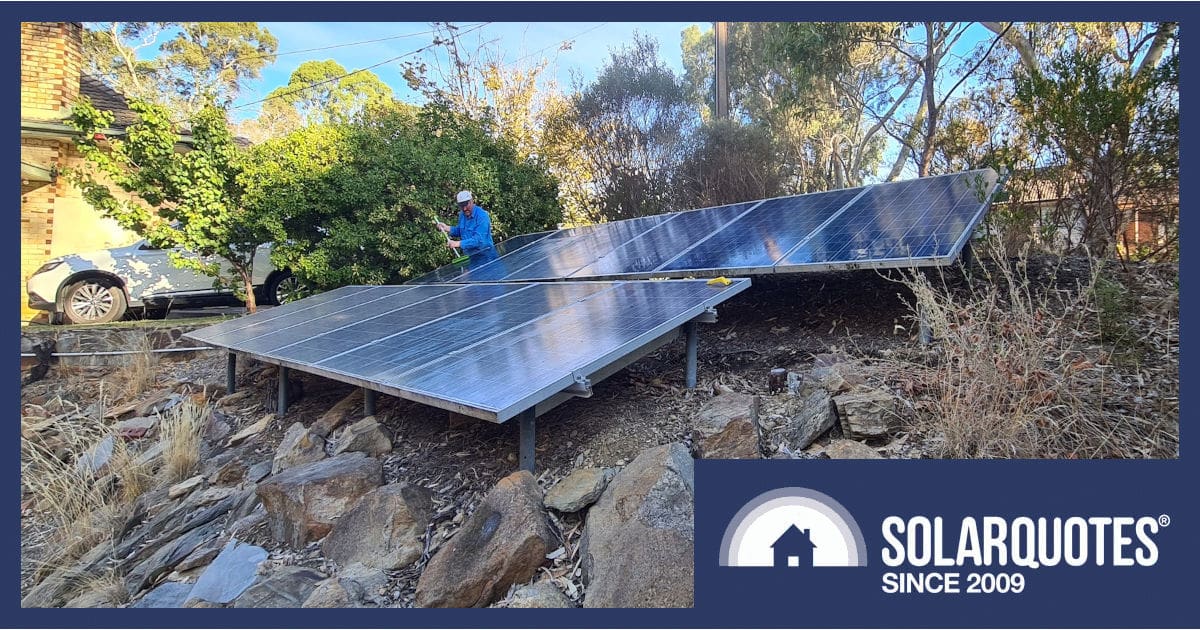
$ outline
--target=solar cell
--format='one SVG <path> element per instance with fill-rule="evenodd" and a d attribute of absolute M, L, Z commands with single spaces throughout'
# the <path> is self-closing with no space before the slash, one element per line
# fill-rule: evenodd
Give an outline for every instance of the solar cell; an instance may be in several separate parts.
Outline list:
<path fill-rule="evenodd" d="M 749 280 L 740 279 L 727 286 L 709 286 L 703 281 L 522 283 L 348 287 L 246 317 L 188 333 L 190 338 L 287 366 L 499 422 L 504 421 L 563 391 L 579 377 L 587 377 L 664 335 L 749 286 Z"/>

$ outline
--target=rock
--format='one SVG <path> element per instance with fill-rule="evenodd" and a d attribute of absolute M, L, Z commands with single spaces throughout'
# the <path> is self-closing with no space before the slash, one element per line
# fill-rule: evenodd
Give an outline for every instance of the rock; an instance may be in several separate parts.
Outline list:
<path fill-rule="evenodd" d="M 833 399 L 837 409 L 843 434 L 848 438 L 867 438 L 887 435 L 890 421 L 895 417 L 895 397 L 890 393 L 879 389 L 837 395 Z"/>
<path fill-rule="evenodd" d="M 130 608 L 182 608 L 188 599 L 193 587 L 192 584 L 173 582 L 165 582 L 149 592 L 139 600 L 131 605 Z"/>
<path fill-rule="evenodd" d="M 235 536 L 242 535 L 266 521 L 266 515 L 265 511 L 256 511 L 248 515 L 236 520 L 228 529 L 229 536 Z"/>
<path fill-rule="evenodd" d="M 758 425 L 758 402 L 755 396 L 733 393 L 725 393 L 711 399 L 699 411 L 693 425 L 693 441 L 698 457 L 709 459 L 740 459 L 760 458 L 760 431 Z"/>
<path fill-rule="evenodd" d="M 310 430 L 321 437 L 326 437 L 344 422 L 351 417 L 354 411 L 358 409 L 362 403 L 362 394 L 361 389 L 355 389 L 332 407 L 313 423 Z"/>
<path fill-rule="evenodd" d="M 289 468 L 258 485 L 257 492 L 265 507 L 273 536 L 276 540 L 287 543 L 296 549 L 302 549 L 311 540 L 317 540 L 328 534 L 333 524 L 362 496 L 382 484 L 382 467 L 379 461 L 359 453 L 349 453 L 312 463 Z"/>
<path fill-rule="evenodd" d="M 339 579 L 343 580 L 343 584 L 352 592 L 361 592 L 361 600 L 369 600 L 383 606 L 388 602 L 378 594 L 385 589 L 389 581 L 388 574 L 379 569 L 366 566 L 360 563 L 353 563 L 348 566 L 342 567 L 339 573 Z M 357 591 L 351 586 L 346 582 L 353 582 L 357 587 Z"/>
<path fill-rule="evenodd" d="M 97 545 L 90 550 L 75 564 L 55 571 L 29 590 L 21 601 L 21 608 L 42 608 L 61 607 L 73 591 L 79 585 L 102 574 L 102 567 L 112 550 L 104 545 Z"/>
<path fill-rule="evenodd" d="M 822 388 L 813 392 L 805 398 L 798 412 L 789 419 L 782 428 L 780 434 L 786 441 L 789 448 L 795 451 L 808 447 L 814 440 L 833 426 L 837 420 L 837 415 L 829 393 Z"/>
<path fill-rule="evenodd" d="M 170 390 L 163 390 L 153 394 L 141 402 L 134 410 L 134 415 L 144 417 L 162 413 L 178 405 L 183 402 L 184 396 L 174 393 Z"/>
<path fill-rule="evenodd" d="M 214 443 L 218 443 L 230 433 L 232 429 L 228 421 L 228 417 L 224 414 L 214 409 L 211 413 L 207 424 L 206 424 L 204 436 L 207 441 Z"/>
<path fill-rule="evenodd" d="M 95 444 L 79 457 L 76 463 L 76 471 L 82 476 L 93 476 L 102 474 L 111 460 L 115 446 L 115 436 L 109 435 Z"/>
<path fill-rule="evenodd" d="M 302 424 L 297 422 L 290 426 L 282 439 L 272 462 L 271 474 L 276 474 L 286 469 L 297 465 L 315 462 L 325 458 L 325 441 L 322 437 L 311 432 Z"/>
<path fill-rule="evenodd" d="M 323 543 L 324 556 L 343 566 L 358 562 L 369 567 L 391 570 L 408 566 L 420 558 L 424 547 L 424 532 L 433 513 L 432 496 L 428 490 L 417 486 L 400 483 L 383 486 L 367 493 L 337 521 Z"/>
<path fill-rule="evenodd" d="M 346 427 L 336 438 L 335 455 L 347 452 L 363 452 L 373 457 L 378 457 L 391 451 L 392 447 L 391 440 L 372 415 Z"/>
<path fill-rule="evenodd" d="M 196 505 L 207 505 L 224 499 L 236 493 L 238 489 L 230 487 L 210 487 L 202 491 L 193 498 Z"/>
<path fill-rule="evenodd" d="M 264 461 L 250 466 L 246 473 L 246 479 L 248 482 L 255 483 L 259 482 L 270 474 L 273 463 L 272 461 Z"/>
<path fill-rule="evenodd" d="M 220 484 L 235 484 L 241 482 L 245 477 L 247 472 L 247 468 L 244 462 L 239 459 L 233 459 L 219 468 L 213 476 L 213 483 Z"/>
<path fill-rule="evenodd" d="M 313 569 L 295 566 L 284 566 L 263 577 L 233 602 L 233 608 L 299 608 L 309 598 L 319 583 L 328 577 Z"/>
<path fill-rule="evenodd" d="M 254 583 L 259 567 L 268 555 L 265 549 L 231 539 L 197 580 L 188 599 L 197 599 L 220 604 L 224 604 L 234 601 Z"/>
<path fill-rule="evenodd" d="M 191 530 L 177 538 L 167 538 L 168 542 L 147 558 L 133 567 L 125 577 L 125 585 L 128 593 L 135 594 L 153 582 L 159 577 L 169 572 L 181 561 L 202 545 L 217 536 L 221 528 L 214 522 Z"/>
<path fill-rule="evenodd" d="M 268 413 L 262 419 L 246 427 L 231 437 L 226 443 L 226 447 L 235 446 L 256 435 L 268 428 L 270 424 L 275 418 L 274 414 Z"/>
<path fill-rule="evenodd" d="M 225 605 L 200 599 L 190 599 L 182 606 L 185 608 L 224 608 Z"/>
<path fill-rule="evenodd" d="M 363 597 L 362 588 L 352 580 L 337 578 L 329 578 L 319 583 L 302 605 L 303 608 L 349 608 L 358 606 L 358 601 Z"/>
<path fill-rule="evenodd" d="M 216 557 L 223 548 L 227 542 L 220 537 L 218 537 L 200 546 L 176 565 L 175 570 L 182 573 L 207 565 Z"/>
<path fill-rule="evenodd" d="M 204 475 L 197 475 L 188 479 L 173 485 L 169 487 L 168 496 L 171 499 L 175 499 L 188 494 L 203 484 L 204 480 Z"/>
<path fill-rule="evenodd" d="M 532 475 L 526 471 L 519 471 L 504 478 L 487 494 L 459 531 L 430 559 L 418 581 L 416 592 L 416 605 L 423 607 L 484 607 L 504 596 L 511 585 L 528 581 L 545 561 L 545 555 L 558 545 L 548 525 L 540 491 Z"/>
<path fill-rule="evenodd" d="M 818 355 L 813 367 L 804 381 L 802 387 L 803 391 L 811 392 L 813 388 L 823 389 L 833 395 L 850 391 L 856 386 L 864 383 L 862 376 L 854 370 L 851 364 L 843 362 L 848 360 L 839 355 Z"/>
<path fill-rule="evenodd" d="M 545 495 L 544 506 L 565 513 L 571 513 L 579 511 L 594 503 L 601 495 L 612 476 L 612 472 L 599 468 L 583 468 L 574 471 L 554 485 Z"/>
<path fill-rule="evenodd" d="M 127 441 L 140 439 L 145 437 L 156 428 L 158 421 L 158 417 L 139 417 L 117 422 L 114 429 L 118 436 Z"/>
<path fill-rule="evenodd" d="M 830 459 L 883 459 L 876 450 L 860 442 L 852 440 L 841 439 L 834 441 L 824 448 L 824 452 Z"/>
<path fill-rule="evenodd" d="M 598 502 L 590 509 L 581 543 L 583 578 L 588 587 L 584 607 L 689 607 L 693 605 L 694 547 L 694 482 L 693 461 L 684 445 L 676 443 L 644 450 L 614 478 Z"/>
<path fill-rule="evenodd" d="M 507 603 L 507 607 L 512 608 L 575 608 L 574 603 L 551 583 L 544 581 L 529 585 L 523 586 L 516 590 Z"/>

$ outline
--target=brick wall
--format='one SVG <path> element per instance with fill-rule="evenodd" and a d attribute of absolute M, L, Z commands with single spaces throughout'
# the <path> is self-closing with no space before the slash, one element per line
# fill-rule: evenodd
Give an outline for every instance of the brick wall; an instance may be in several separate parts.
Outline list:
<path fill-rule="evenodd" d="M 69 113 L 69 109 L 78 96 L 80 71 L 82 64 L 82 24 L 77 22 L 59 22 L 55 23 L 23 22 L 21 26 L 21 118 L 27 120 L 59 121 Z"/>

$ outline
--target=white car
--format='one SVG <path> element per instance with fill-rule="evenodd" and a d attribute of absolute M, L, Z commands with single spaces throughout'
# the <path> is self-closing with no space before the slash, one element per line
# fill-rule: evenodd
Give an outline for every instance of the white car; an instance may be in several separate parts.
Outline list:
<path fill-rule="evenodd" d="M 142 239 L 130 246 L 56 257 L 41 266 L 27 281 L 28 304 L 33 309 L 50 311 L 52 323 L 106 323 L 120 319 L 128 312 L 140 312 L 148 317 L 162 317 L 172 307 L 241 304 L 230 289 L 214 289 L 214 278 L 174 266 L 168 258 L 168 250 L 157 248 Z M 258 303 L 274 305 L 285 302 L 296 289 L 296 278 L 287 270 L 276 270 L 269 261 L 270 245 L 263 245 L 255 252 L 253 282 Z"/>

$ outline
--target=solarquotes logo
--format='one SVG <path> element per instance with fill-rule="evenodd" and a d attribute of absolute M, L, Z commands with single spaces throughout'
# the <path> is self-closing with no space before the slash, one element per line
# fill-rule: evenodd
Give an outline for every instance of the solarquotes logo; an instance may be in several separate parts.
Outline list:
<path fill-rule="evenodd" d="M 739 510 L 726 529 L 721 546 L 720 565 L 734 567 L 866 567 L 868 555 L 863 535 L 856 521 L 840 503 L 825 494 L 807 488 L 791 487 L 769 491 L 754 498 Z"/>
<path fill-rule="evenodd" d="M 880 586 L 884 594 L 955 594 L 1022 593 L 1027 586 L 1026 573 L 1050 566 L 1153 567 L 1161 554 L 1156 535 L 1171 523 L 1169 515 L 1151 516 L 965 516 L 956 519 L 921 514 L 904 517 L 893 515 L 884 517 L 878 528 L 883 545 L 876 553 L 884 566 Z M 869 554 L 859 525 L 842 504 L 826 494 L 807 488 L 789 487 L 762 493 L 745 504 L 728 523 L 720 546 L 720 567 L 770 567 L 796 569 L 815 567 L 866 567 Z"/>

